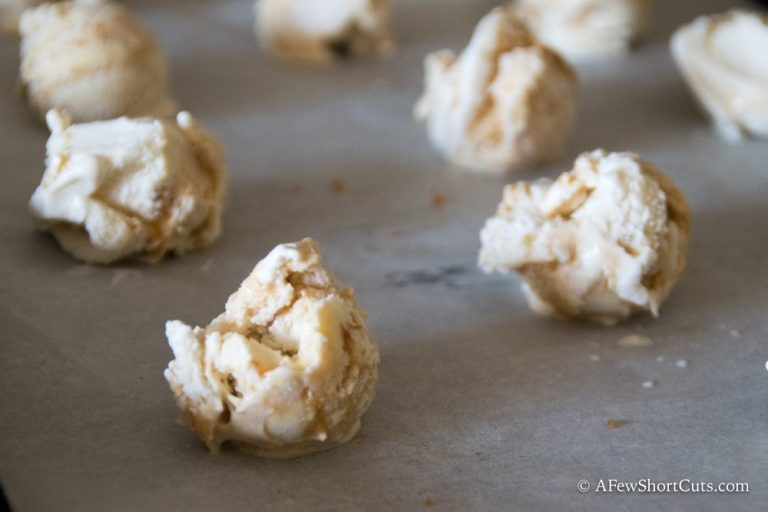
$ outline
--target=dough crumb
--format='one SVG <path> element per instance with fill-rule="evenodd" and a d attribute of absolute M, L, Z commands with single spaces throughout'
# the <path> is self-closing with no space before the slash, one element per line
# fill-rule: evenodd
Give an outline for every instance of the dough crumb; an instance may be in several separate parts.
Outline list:
<path fill-rule="evenodd" d="M 331 185 L 331 189 L 334 193 L 339 194 L 343 194 L 346 189 L 346 183 L 341 179 L 336 178 L 332 181 Z"/>
<path fill-rule="evenodd" d="M 432 206 L 436 209 L 440 209 L 444 207 L 446 203 L 446 199 L 444 195 L 437 193 L 432 196 L 431 201 Z"/>
<path fill-rule="evenodd" d="M 645 347 L 649 346 L 653 343 L 652 339 L 647 336 L 636 334 L 631 334 L 621 337 L 617 342 L 618 345 L 627 348 L 634 348 Z"/>
<path fill-rule="evenodd" d="M 213 259 L 207 259 L 200 267 L 200 272 L 204 274 L 209 274 L 212 268 L 213 264 Z"/>
<path fill-rule="evenodd" d="M 117 285 L 125 281 L 138 279 L 142 277 L 142 273 L 140 271 L 133 269 L 120 269 L 114 271 L 109 285 L 113 286 Z"/>

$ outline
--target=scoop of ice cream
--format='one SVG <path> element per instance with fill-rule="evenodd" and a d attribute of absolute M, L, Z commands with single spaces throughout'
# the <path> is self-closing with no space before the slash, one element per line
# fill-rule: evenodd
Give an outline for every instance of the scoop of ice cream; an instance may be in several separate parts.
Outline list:
<path fill-rule="evenodd" d="M 378 373 L 379 352 L 368 331 L 365 313 L 357 306 L 352 290 L 341 285 L 331 273 L 323 268 L 317 243 L 309 238 L 296 243 L 277 246 L 261 261 L 227 302 L 225 312 L 204 328 L 192 328 L 178 321 L 167 322 L 166 333 L 175 357 L 165 372 L 184 420 L 214 453 L 226 442 L 265 457 L 288 458 L 334 447 L 351 439 L 359 430 L 361 417 L 372 401 Z"/>
<path fill-rule="evenodd" d="M 559 52 L 570 60 L 576 61 L 620 55 L 627 52 L 632 44 L 645 30 L 649 21 L 652 4 L 651 0 L 517 0 L 512 4 L 513 12 L 525 20 L 532 30 L 541 41 Z"/>
<path fill-rule="evenodd" d="M 175 112 L 175 102 L 169 97 L 167 65 L 154 37 L 125 6 L 103 0 L 74 0 L 53 4 L 47 4 L 25 11 L 20 21 L 21 43 L 21 78 L 31 105 L 43 115 L 51 108 L 65 108 L 76 122 L 116 118 L 120 116 L 172 116 Z"/>
<path fill-rule="evenodd" d="M 18 26 L 20 17 L 25 10 L 31 7 L 39 5 L 47 1 L 45 0 L 0 0 L 0 28 L 5 31 L 14 34 L 18 33 Z M 50 1 L 57 1 L 55 0 L 47 0 Z"/>
<path fill-rule="evenodd" d="M 424 123 L 433 146 L 452 162 L 471 169 L 498 172 L 508 171 L 557 157 L 572 127 L 575 116 L 577 99 L 577 79 L 573 70 L 554 52 L 538 43 L 522 24 L 507 9 L 497 8 L 480 21 L 468 46 L 459 57 L 447 50 L 431 53 L 425 60 L 425 91 L 415 108 L 415 117 Z"/>
<path fill-rule="evenodd" d="M 167 252 L 180 253 L 209 244 L 218 236 L 226 173 L 223 151 L 215 140 L 203 130 L 188 112 L 180 112 L 175 121 L 149 118 L 127 118 L 72 125 L 66 113 L 52 109 L 46 118 L 52 133 L 47 144 L 47 169 L 30 202 L 31 212 L 42 229 L 51 231 L 63 248 L 78 259 L 93 263 L 108 263 L 130 257 L 157 261 Z"/>
<path fill-rule="evenodd" d="M 736 141 L 747 135 L 768 140 L 768 16 L 741 10 L 734 10 L 725 14 L 700 17 L 677 30 L 671 40 L 672 53 L 679 68 L 697 99 L 713 120 L 718 131 L 726 139 Z"/>
<path fill-rule="evenodd" d="M 689 210 L 683 194 L 653 165 L 630 153 L 608 153 L 599 150 L 579 156 L 572 171 L 563 174 L 555 181 L 544 179 L 507 185 L 495 216 L 488 219 L 481 233 L 480 267 L 486 271 L 519 272 L 524 282 L 523 287 L 531 307 L 539 313 L 591 320 L 611 324 L 638 311 L 650 311 L 655 315 L 684 269 L 689 227 Z"/>
<path fill-rule="evenodd" d="M 325 0 L 321 2 L 314 0 L 256 0 L 254 7 L 256 18 L 256 33 L 262 47 L 268 53 L 283 58 L 320 63 L 326 63 L 341 58 L 374 54 L 381 55 L 390 53 L 394 47 L 390 27 L 391 0 Z"/>

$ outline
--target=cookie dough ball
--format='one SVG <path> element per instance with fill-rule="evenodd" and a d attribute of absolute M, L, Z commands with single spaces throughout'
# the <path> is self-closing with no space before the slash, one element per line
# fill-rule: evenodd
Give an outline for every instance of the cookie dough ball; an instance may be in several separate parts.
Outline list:
<path fill-rule="evenodd" d="M 47 0 L 0 0 L 0 29 L 12 34 L 18 33 L 18 25 L 20 17 L 25 10 L 31 7 L 39 5 Z"/>
<path fill-rule="evenodd" d="M 388 55 L 394 48 L 390 27 L 391 0 L 325 0 L 321 2 L 316 0 L 256 0 L 254 7 L 256 18 L 256 33 L 262 47 L 267 53 L 283 58 L 318 63 L 327 63 L 337 59 L 367 55 Z"/>
<path fill-rule="evenodd" d="M 652 8 L 652 0 L 517 0 L 512 5 L 513 12 L 526 22 L 539 40 L 553 48 L 572 61 L 581 61 L 627 54 L 632 44 L 646 31 Z"/>
<path fill-rule="evenodd" d="M 555 52 L 539 44 L 520 21 L 513 17 L 507 9 L 497 7 L 480 21 L 468 46 L 459 57 L 445 49 L 428 55 L 425 61 L 425 91 L 415 108 L 416 119 L 424 123 L 433 146 L 449 160 L 461 166 L 475 170 L 505 172 L 557 157 L 571 131 L 575 116 L 578 91 L 576 73 Z"/>
<path fill-rule="evenodd" d="M 226 442 L 264 457 L 288 458 L 334 447 L 352 439 L 360 428 L 360 419 L 372 401 L 378 374 L 379 352 L 367 329 L 365 313 L 357 306 L 352 289 L 343 286 L 323 267 L 317 243 L 309 238 L 299 242 L 277 246 L 261 261 L 227 302 L 225 312 L 204 328 L 192 328 L 179 321 L 167 322 L 166 333 L 175 357 L 165 372 L 183 419 L 214 453 Z"/>
<path fill-rule="evenodd" d="M 691 23 L 678 29 L 672 38 L 671 47 L 675 61 L 695 96 L 712 119 L 720 135 L 729 141 L 737 141 L 746 136 L 768 139 L 768 16 L 741 10 L 735 10 L 725 14 L 699 17 Z"/>
<path fill-rule="evenodd" d="M 63 249 L 82 261 L 105 264 L 128 258 L 156 261 L 168 252 L 179 253 L 210 244 L 220 233 L 220 220 L 225 182 L 225 165 L 223 151 L 215 140 L 200 128 L 188 112 L 180 112 L 175 121 L 149 118 L 132 119 L 128 118 L 73 125 L 63 111 L 51 110 L 46 118 L 52 133 L 47 144 L 47 168 L 40 184 L 31 198 L 30 209 L 40 228 L 51 232 Z"/>
<path fill-rule="evenodd" d="M 42 115 L 52 108 L 65 108 L 76 122 L 110 119 L 122 116 L 138 117 L 142 116 L 165 117 L 175 114 L 175 102 L 169 97 L 167 65 L 154 37 L 128 9 L 119 4 L 101 0 L 76 0 L 52 4 L 45 4 L 25 12 L 20 21 L 21 41 L 21 79 L 31 105 Z"/>
<path fill-rule="evenodd" d="M 683 194 L 653 165 L 630 153 L 608 153 L 598 150 L 580 155 L 572 171 L 563 174 L 555 181 L 544 179 L 532 182 L 522 182 L 506 186 L 496 215 L 487 221 L 481 233 L 480 267 L 485 271 L 518 272 L 524 281 L 523 289 L 532 308 L 539 313 L 612 324 L 638 311 L 650 311 L 655 315 L 684 269 L 689 227 L 689 210 Z"/>

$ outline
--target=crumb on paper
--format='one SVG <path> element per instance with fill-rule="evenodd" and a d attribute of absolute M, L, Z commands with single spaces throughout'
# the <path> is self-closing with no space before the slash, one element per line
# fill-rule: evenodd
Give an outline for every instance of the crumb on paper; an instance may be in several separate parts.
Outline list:
<path fill-rule="evenodd" d="M 652 339 L 647 336 L 638 334 L 631 334 L 621 337 L 617 342 L 618 345 L 627 348 L 632 348 L 645 347 L 649 346 L 653 343 Z"/>
<path fill-rule="evenodd" d="M 610 429 L 614 429 L 622 427 L 627 424 L 627 421 L 623 420 L 613 419 L 608 419 L 606 422 L 606 426 Z"/>
<path fill-rule="evenodd" d="M 424 505 L 428 508 L 432 507 L 434 505 L 434 501 L 433 498 L 429 497 L 428 496 L 425 500 Z"/>
<path fill-rule="evenodd" d="M 335 193 L 340 195 L 341 194 L 346 190 L 346 183 L 341 179 L 337 178 L 332 181 L 331 186 L 331 190 Z"/>
<path fill-rule="evenodd" d="M 646 389 L 651 389 L 655 387 L 656 386 L 656 382 L 652 380 L 647 380 L 642 383 L 642 387 Z"/>
<path fill-rule="evenodd" d="M 114 271 L 109 285 L 113 286 L 117 285 L 125 281 L 138 279 L 142 277 L 141 271 L 133 269 L 119 269 Z"/>
<path fill-rule="evenodd" d="M 209 274 L 211 270 L 213 263 L 213 259 L 208 259 L 207 261 L 203 263 L 200 267 L 200 272 L 204 274 Z"/>
<path fill-rule="evenodd" d="M 444 207 L 446 202 L 446 199 L 444 195 L 439 193 L 434 193 L 431 199 L 431 202 L 432 206 L 436 209 L 440 209 Z"/>
<path fill-rule="evenodd" d="M 79 264 L 73 266 L 65 272 L 72 277 L 80 277 L 85 276 L 89 274 L 93 271 L 93 267 L 86 264 Z"/>

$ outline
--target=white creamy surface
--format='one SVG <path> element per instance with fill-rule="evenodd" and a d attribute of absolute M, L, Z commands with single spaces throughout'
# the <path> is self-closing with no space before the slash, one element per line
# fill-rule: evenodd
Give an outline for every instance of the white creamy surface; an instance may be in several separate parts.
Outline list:
<path fill-rule="evenodd" d="M 726 140 L 737 141 L 746 136 L 768 139 L 768 16 L 754 12 L 735 10 L 719 15 L 703 16 L 678 29 L 672 38 L 671 47 L 676 62 L 693 93 L 713 120 L 718 131 Z"/>
<path fill-rule="evenodd" d="M 90 263 L 109 263 L 128 258 L 158 260 L 169 252 L 179 253 L 210 244 L 218 235 L 226 175 L 224 155 L 217 142 L 201 128 L 188 112 L 179 113 L 175 122 L 148 118 L 131 119 L 127 118 L 73 125 L 65 112 L 53 110 L 46 115 L 51 134 L 47 144 L 46 171 L 30 202 L 30 209 L 40 228 L 51 232 L 63 248 L 77 258 Z"/>
<path fill-rule="evenodd" d="M 432 145 L 450 161 L 470 169 L 494 172 L 507 172 L 556 158 L 561 152 L 574 122 L 577 99 L 577 78 L 574 71 L 555 53 L 537 43 L 527 29 L 504 8 L 496 8 L 479 22 L 466 49 L 458 56 L 448 50 L 431 53 L 425 59 L 425 80 L 424 91 L 414 110 L 416 119 L 424 124 Z"/>
<path fill-rule="evenodd" d="M 177 111 L 175 102 L 170 95 L 167 63 L 153 35 L 125 5 L 107 0 L 72 0 L 53 4 L 44 4 L 26 11 L 20 21 L 21 44 L 20 48 L 21 60 L 20 78 L 33 109 L 44 115 L 50 108 L 65 108 L 76 122 L 109 119 L 124 116 L 173 116 Z"/>
<path fill-rule="evenodd" d="M 357 306 L 351 289 L 342 287 L 322 266 L 318 245 L 312 239 L 305 239 L 297 243 L 279 245 L 265 257 L 227 302 L 226 311 L 205 328 L 191 328 L 178 321 L 167 322 L 166 333 L 175 357 L 165 373 L 185 420 L 212 451 L 218 452 L 221 443 L 232 442 L 241 448 L 268 457 L 287 458 L 333 447 L 351 439 L 360 428 L 360 418 L 372 401 L 378 373 L 378 349 L 368 333 L 365 315 Z"/>
<path fill-rule="evenodd" d="M 383 55 L 391 53 L 394 48 L 390 25 L 391 0 L 325 0 L 321 2 L 314 0 L 256 0 L 254 5 L 256 35 L 265 51 L 277 57 L 317 63 L 327 63 L 337 59 L 368 54 Z"/>
<path fill-rule="evenodd" d="M 629 153 L 608 153 L 598 150 L 578 157 L 573 170 L 552 181 L 543 179 L 532 183 L 522 182 L 507 186 L 496 216 L 489 219 L 482 231 L 479 264 L 485 271 L 520 272 L 524 281 L 524 289 L 532 308 L 540 313 L 587 319 L 612 324 L 637 311 L 646 310 L 656 314 L 684 268 L 689 226 L 689 210 L 682 193 L 652 165 Z"/>
<path fill-rule="evenodd" d="M 525 20 L 539 39 L 570 59 L 577 61 L 603 58 L 620 55 L 629 51 L 631 46 L 645 30 L 650 21 L 653 0 L 517 0 L 512 3 L 513 11 Z"/>

